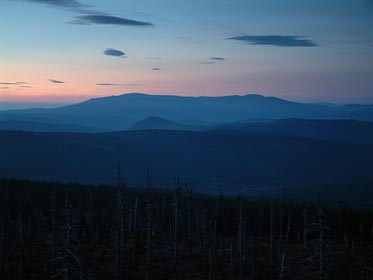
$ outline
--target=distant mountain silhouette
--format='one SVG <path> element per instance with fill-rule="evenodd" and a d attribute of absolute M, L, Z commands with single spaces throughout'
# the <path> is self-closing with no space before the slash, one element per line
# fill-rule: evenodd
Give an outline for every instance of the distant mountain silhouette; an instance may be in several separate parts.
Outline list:
<path fill-rule="evenodd" d="M 131 130 L 193 130 L 192 127 L 187 126 L 185 125 L 181 125 L 170 121 L 160 117 L 151 116 L 141 121 L 136 123 L 129 128 Z"/>
<path fill-rule="evenodd" d="M 157 116 L 181 125 L 202 126 L 214 125 L 245 120 L 275 120 L 289 118 L 316 119 L 353 119 L 365 121 L 373 121 L 373 105 L 346 105 L 340 106 L 328 104 L 312 104 L 293 102 L 273 97 L 267 97 L 253 94 L 241 96 L 236 95 L 217 97 L 190 97 L 163 95 L 152 95 L 133 93 L 122 95 L 91 99 L 81 103 L 53 109 L 35 109 L 4 111 L 0 111 L 0 120 L 12 120 L 62 124 L 67 123 L 87 127 L 93 127 L 100 131 L 125 130 L 135 123 L 140 121 L 150 116 Z"/>

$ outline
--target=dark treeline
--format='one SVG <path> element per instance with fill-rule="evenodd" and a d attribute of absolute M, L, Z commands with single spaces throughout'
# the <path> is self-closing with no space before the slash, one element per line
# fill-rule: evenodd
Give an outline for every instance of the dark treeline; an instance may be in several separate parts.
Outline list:
<path fill-rule="evenodd" d="M 152 188 L 152 175 L 148 174 L 147 186 L 143 188 L 127 188 L 119 172 L 117 186 L 112 187 L 84 186 L 80 185 L 0 179 L 0 279 L 65 279 L 117 279 L 211 279 L 373 279 L 373 213 L 365 210 L 352 210 L 340 205 L 324 207 L 321 202 L 304 205 L 292 203 L 285 198 L 278 201 L 267 201 L 264 194 L 259 200 L 242 197 L 208 196 L 194 192 L 188 185 L 176 180 L 174 190 L 159 190 Z"/>

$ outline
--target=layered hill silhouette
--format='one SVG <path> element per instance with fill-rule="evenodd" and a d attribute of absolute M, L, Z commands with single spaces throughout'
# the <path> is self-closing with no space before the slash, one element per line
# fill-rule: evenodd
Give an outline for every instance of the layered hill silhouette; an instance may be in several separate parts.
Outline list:
<path fill-rule="evenodd" d="M 129 128 L 129 130 L 194 130 L 194 128 L 190 126 L 183 125 L 167 120 L 163 118 L 154 116 L 151 116 L 147 118 L 136 123 Z"/>
<path fill-rule="evenodd" d="M 159 95 L 152 95 L 133 93 L 123 95 L 91 99 L 81 103 L 52 109 L 35 109 L 0 111 L 0 120 L 7 121 L 24 121 L 54 124 L 67 124 L 93 128 L 97 131 L 105 131 L 126 130 L 136 123 L 151 116 L 156 116 L 181 125 L 194 126 L 208 126 L 247 120 L 274 120 L 290 118 L 315 119 L 354 119 L 364 121 L 373 121 L 373 105 L 346 105 L 340 106 L 321 103 L 312 104 L 293 102 L 273 97 L 268 97 L 252 94 L 241 96 L 237 95 L 218 97 L 190 97 Z"/>
<path fill-rule="evenodd" d="M 146 169 L 151 167 L 154 177 L 154 184 L 159 187 L 174 187 L 174 178 L 178 176 L 193 185 L 196 190 L 219 190 L 230 192 L 267 187 L 275 188 L 308 185 L 328 184 L 342 182 L 355 182 L 373 179 L 371 168 L 373 161 L 373 144 L 369 143 L 364 144 L 358 143 L 311 139 L 294 136 L 286 136 L 255 133 L 242 133 L 235 131 L 207 131 L 199 132 L 191 131 L 146 130 L 105 133 L 48 133 L 26 132 L 0 132 L 0 177 L 58 180 L 86 183 L 115 183 L 117 163 L 122 163 L 126 180 L 131 186 L 144 185 Z"/>
<path fill-rule="evenodd" d="M 216 126 L 209 129 L 216 130 L 235 131 L 241 133 L 255 133 L 272 135 L 293 136 L 300 137 L 323 140 L 338 141 L 361 143 L 373 143 L 373 122 L 365 122 L 353 120 L 318 120 L 296 119 L 283 119 L 283 120 L 260 122 L 250 122 L 244 121 Z"/>
<path fill-rule="evenodd" d="M 126 180 L 131 186 L 144 185 L 146 168 L 151 168 L 154 175 L 154 184 L 159 187 L 173 187 L 175 176 L 179 176 L 200 191 L 249 192 L 264 188 L 276 190 L 285 187 L 301 190 L 304 186 L 313 186 L 303 190 L 324 190 L 331 195 L 339 185 L 347 186 L 359 182 L 373 182 L 371 167 L 373 163 L 373 121 L 373 107 L 369 105 L 355 105 L 309 104 L 292 102 L 276 98 L 257 95 L 214 97 L 187 97 L 138 94 L 126 94 L 118 96 L 92 99 L 78 104 L 51 109 L 35 109 L 0 111 L 0 177 L 57 180 L 85 183 L 102 183 L 111 184 L 115 182 L 117 163 L 122 162 Z M 336 192 L 347 198 L 352 189 L 345 188 Z M 316 186 L 334 186 L 325 188 Z"/>
<path fill-rule="evenodd" d="M 91 128 L 78 125 L 74 125 L 61 123 L 53 123 L 55 124 L 47 123 L 36 122 L 24 121 L 19 121 L 9 120 L 7 121 L 0 121 L 0 130 L 10 131 L 19 130 L 23 131 L 46 132 L 59 132 L 63 131 L 66 132 L 92 132 L 97 131 L 97 128 Z"/>

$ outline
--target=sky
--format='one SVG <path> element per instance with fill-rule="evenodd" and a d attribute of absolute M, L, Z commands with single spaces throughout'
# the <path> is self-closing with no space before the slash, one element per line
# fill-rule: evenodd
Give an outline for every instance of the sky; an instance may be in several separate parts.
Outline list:
<path fill-rule="evenodd" d="M 373 0 L 315 0 L 311 1 L 283 0 L 90 0 L 0 0 L 0 102 L 67 103 L 78 102 L 93 97 L 115 95 L 131 92 L 193 96 L 216 96 L 253 93 L 278 97 L 301 102 L 373 103 Z"/>

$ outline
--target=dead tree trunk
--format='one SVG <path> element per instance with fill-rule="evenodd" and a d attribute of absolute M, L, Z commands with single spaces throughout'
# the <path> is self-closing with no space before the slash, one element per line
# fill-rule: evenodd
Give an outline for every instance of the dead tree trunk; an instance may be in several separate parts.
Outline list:
<path fill-rule="evenodd" d="M 234 243 L 232 242 L 230 246 L 230 272 L 233 273 L 234 267 Z"/>
<path fill-rule="evenodd" d="M 255 272 L 256 274 L 255 267 L 255 260 L 256 262 L 255 258 L 255 254 L 252 254 L 251 259 L 251 275 L 250 279 L 255 279 Z"/>
<path fill-rule="evenodd" d="M 0 226 L 0 280 L 3 280 L 4 264 L 4 222 L 2 218 Z"/>
<path fill-rule="evenodd" d="M 263 191 L 261 191 L 260 200 L 260 208 L 259 217 L 258 232 L 258 236 L 260 240 L 262 237 L 263 220 L 264 216 L 264 202 Z"/>
<path fill-rule="evenodd" d="M 23 279 L 24 273 L 24 249 L 25 245 L 24 238 L 24 233 L 23 218 L 23 214 L 21 213 L 19 217 L 19 230 L 18 228 L 19 234 L 19 248 L 20 246 L 19 253 L 19 261 L 18 265 L 19 277 L 21 279 Z"/>
<path fill-rule="evenodd" d="M 132 258 L 132 262 L 135 263 L 136 261 L 137 246 L 138 236 L 137 228 L 138 204 L 138 199 L 136 196 L 135 201 L 134 209 L 133 222 L 133 247 Z"/>
<path fill-rule="evenodd" d="M 121 174 L 121 167 L 119 163 L 118 168 L 118 176 L 117 181 L 118 179 L 117 188 L 117 210 L 116 233 L 116 280 L 123 280 L 125 277 L 125 215 L 124 210 L 125 190 L 125 186 L 123 182 L 123 178 Z"/>
<path fill-rule="evenodd" d="M 287 250 L 289 241 L 291 225 L 291 212 L 289 209 L 288 222 L 287 229 L 283 247 L 283 250 L 281 259 L 280 276 L 280 280 L 286 279 L 287 269 Z"/>
<path fill-rule="evenodd" d="M 186 184 L 185 183 L 187 194 L 187 236 L 188 250 L 188 254 L 191 255 L 192 251 L 192 238 L 191 221 L 191 199 L 192 193 L 191 195 L 191 190 L 188 189 L 188 185 Z"/>
<path fill-rule="evenodd" d="M 50 235 L 51 241 L 51 258 L 53 261 L 56 257 L 56 222 L 55 217 L 56 207 L 55 194 L 55 190 L 53 186 L 51 193 L 51 217 L 50 216 L 51 222 L 50 226 L 51 228 L 51 237 Z M 55 273 L 55 267 L 53 263 L 52 262 L 50 269 L 53 274 Z"/>
<path fill-rule="evenodd" d="M 274 258 L 274 216 L 273 204 L 271 204 L 270 209 L 270 262 L 271 266 L 273 266 Z"/>
<path fill-rule="evenodd" d="M 243 215 L 242 202 L 240 198 L 239 211 L 239 279 L 242 280 L 243 280 L 244 276 L 244 220 Z"/>
<path fill-rule="evenodd" d="M 304 222 L 303 237 L 304 249 L 307 249 L 308 240 L 307 239 L 307 234 L 308 236 L 307 229 L 307 210 L 305 207 L 304 212 Z"/>
<path fill-rule="evenodd" d="M 177 184 L 174 197 L 174 236 L 173 257 L 173 279 L 175 280 L 179 279 L 178 266 L 178 253 L 179 249 L 178 247 L 179 231 L 178 233 L 179 227 L 179 199 L 180 185 L 180 181 L 178 177 L 177 180 Z"/>
<path fill-rule="evenodd" d="M 147 280 L 151 280 L 152 278 L 152 239 L 151 241 L 152 233 L 152 214 L 151 216 L 152 210 L 151 187 L 152 181 L 151 175 L 149 170 L 148 168 L 147 177 L 147 195 L 148 203 L 147 220 L 148 224 L 147 239 Z"/>
<path fill-rule="evenodd" d="M 314 218 L 314 222 L 307 225 L 307 237 L 309 245 L 306 246 L 310 248 L 310 255 L 305 261 L 305 268 L 307 272 L 308 270 L 308 275 L 312 275 L 320 280 L 334 279 L 336 276 L 332 268 L 332 258 L 334 254 L 333 248 L 331 240 L 331 236 L 328 228 L 326 224 L 326 216 L 324 212 L 323 207 L 319 201 L 318 208 L 318 214 Z"/>
<path fill-rule="evenodd" d="M 92 214 L 93 208 L 93 192 L 92 187 L 90 187 L 89 192 L 89 233 L 90 245 L 90 249 L 94 248 L 93 247 L 93 213 Z"/>
<path fill-rule="evenodd" d="M 320 257 L 319 264 L 319 279 L 321 280 L 325 280 L 329 278 L 325 276 L 327 272 L 326 269 L 325 248 L 325 234 L 324 229 L 325 231 L 324 218 L 325 218 L 320 202 L 319 204 L 319 259 Z"/>
<path fill-rule="evenodd" d="M 214 271 L 213 256 L 212 249 L 210 246 L 208 255 L 209 271 L 209 280 L 214 280 Z"/>

